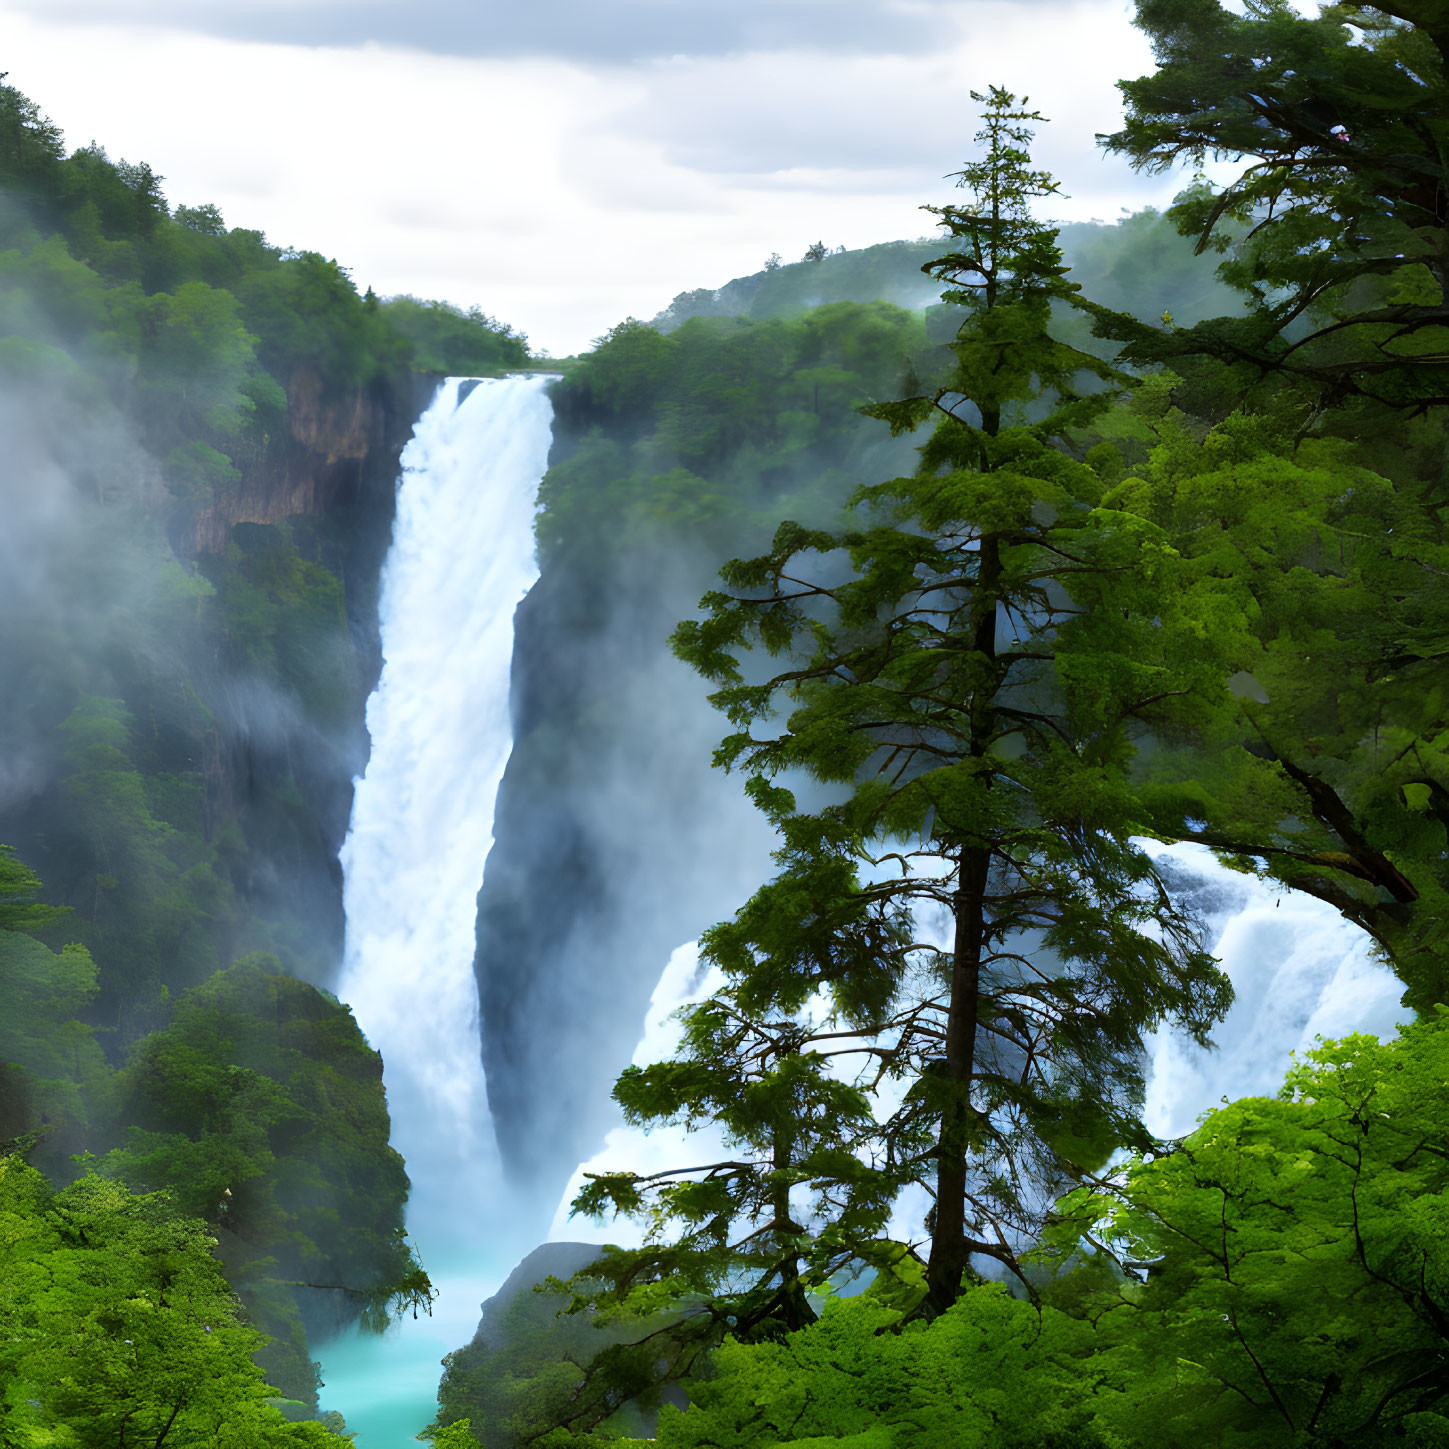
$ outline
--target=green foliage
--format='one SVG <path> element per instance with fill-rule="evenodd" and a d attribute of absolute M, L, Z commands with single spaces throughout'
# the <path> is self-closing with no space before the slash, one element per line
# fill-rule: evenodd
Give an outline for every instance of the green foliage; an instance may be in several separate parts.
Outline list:
<path fill-rule="evenodd" d="M 670 1350 L 653 1335 L 662 1323 L 567 1311 L 571 1296 L 552 1278 L 531 1290 L 526 1286 L 498 1309 L 496 1299 L 488 1303 L 477 1339 L 447 1356 L 439 1389 L 439 1423 L 427 1431 L 436 1445 L 455 1441 L 460 1449 L 511 1449 L 550 1442 L 553 1431 L 560 1428 L 566 1439 L 599 1426 L 605 1438 L 645 1427 L 639 1395 L 650 1408 L 656 1405 L 661 1354 Z M 670 1377 L 677 1377 L 683 1368 L 675 1362 Z"/>
<path fill-rule="evenodd" d="M 851 1449 L 932 1449 L 947 1444 L 969 1449 L 1085 1449 L 1109 1443 L 1092 1426 L 1094 1380 L 1083 1363 L 1092 1341 L 1091 1328 L 1052 1308 L 1040 1309 L 1010 1297 L 998 1286 L 975 1287 L 929 1326 L 918 1321 L 901 1330 L 900 1316 L 869 1296 L 833 1301 L 815 1324 L 779 1342 L 747 1345 L 730 1339 L 713 1356 L 710 1376 L 691 1384 L 689 1410 L 663 1409 L 655 1442 L 663 1449 L 771 1449 L 777 1446 L 847 1446 Z"/>
<path fill-rule="evenodd" d="M 464 1418 L 442 1427 L 430 1428 L 418 1437 L 431 1444 L 434 1449 L 472 1449 L 480 1442 L 471 1432 L 471 1420 Z"/>
<path fill-rule="evenodd" d="M 1077 1289 L 1079 1309 L 1097 1317 L 1106 1343 L 1101 1360 L 1118 1391 L 1101 1399 L 1103 1421 L 1130 1443 L 1371 1446 L 1449 1441 L 1442 1367 L 1449 1314 L 1449 1263 L 1445 1216 L 1449 1147 L 1443 1110 L 1444 1083 L 1449 1074 L 1449 1018 L 1443 1008 L 1390 1043 L 1359 1035 L 1322 1045 L 1293 1066 L 1277 1099 L 1246 1099 L 1209 1115 L 1193 1134 L 1164 1154 L 1133 1161 L 1113 1198 L 1082 1189 L 1064 1201 L 1048 1249 L 1072 1253 L 1083 1235 L 1146 1274 L 1146 1285 L 1126 1279 Z"/>
<path fill-rule="evenodd" d="M 361 692 L 357 661 L 350 637 L 343 585 L 332 570 L 302 554 L 287 524 L 265 527 L 238 525 L 226 554 L 205 564 L 216 590 L 217 616 L 229 664 L 240 673 L 251 673 L 285 692 L 322 731 L 339 734 L 348 727 Z"/>
<path fill-rule="evenodd" d="M 346 1007 L 283 973 L 277 959 L 259 952 L 170 1003 L 163 992 L 152 1009 L 171 1018 L 165 1028 L 138 1042 L 122 1072 L 113 1074 L 84 1016 L 97 992 L 97 970 L 86 948 L 72 943 L 57 953 L 19 928 L 53 930 L 66 914 L 26 900 L 41 891 L 38 877 L 8 851 L 0 851 L 0 988 L 9 1006 L 0 1019 L 0 1138 L 21 1143 L 53 1177 L 73 1176 L 67 1156 L 123 1137 L 125 1145 L 87 1163 L 139 1190 L 164 1190 L 178 1210 L 207 1222 L 232 1287 L 240 1293 L 254 1324 L 272 1339 L 257 1351 L 270 1379 L 293 1399 L 315 1408 L 315 1373 L 306 1334 L 359 1319 L 379 1332 L 397 1312 L 431 1303 L 432 1288 L 403 1236 L 402 1213 L 408 1186 L 401 1159 L 387 1146 L 389 1126 L 378 1058 L 367 1046 Z M 108 736 L 124 739 L 127 724 L 115 711 L 97 709 L 86 720 L 93 748 Z"/>
<path fill-rule="evenodd" d="M 282 371 L 286 365 L 309 367 L 336 386 L 365 384 L 386 370 L 405 364 L 410 350 L 406 339 L 390 326 L 384 310 L 360 296 L 345 267 L 314 252 L 286 253 L 276 266 L 247 269 L 234 284 L 245 317 L 261 338 L 260 354 L 268 366 Z"/>
<path fill-rule="evenodd" d="M 45 905 L 34 898 L 41 893 L 42 884 L 38 875 L 15 855 L 13 847 L 0 844 L 0 929 L 10 932 L 33 932 L 53 925 L 69 913 L 63 908 Z"/>
<path fill-rule="evenodd" d="M 1449 1280 L 1444 1220 L 1449 1152 L 1442 1103 L 1449 1058 L 1449 1010 L 1442 1009 L 1389 1043 L 1360 1035 L 1321 1045 L 1293 1066 L 1277 1099 L 1246 1099 L 1212 1113 L 1185 1140 L 1141 1154 L 1061 1200 L 1032 1267 L 1047 1301 L 1033 1305 L 986 1285 L 971 1288 L 928 1326 L 889 1304 L 899 1280 L 825 1306 L 818 1322 L 781 1338 L 750 1343 L 728 1337 L 689 1386 L 690 1408 L 662 1411 L 656 1440 L 662 1449 L 753 1449 L 841 1443 L 876 1449 L 949 1444 L 1128 1449 L 1194 1449 L 1202 1444 L 1348 1449 L 1449 1442 L 1443 1366 Z"/>
<path fill-rule="evenodd" d="M 751 523 L 771 515 L 789 498 L 810 509 L 836 508 L 848 489 L 842 469 L 859 458 L 868 436 L 854 409 L 895 384 L 926 346 L 921 321 L 889 305 L 837 303 L 791 321 L 691 320 L 667 336 L 632 320 L 617 327 L 552 390 L 561 433 L 580 439 L 550 470 L 540 491 L 539 543 L 547 554 L 597 549 L 602 537 L 614 552 L 628 552 L 674 535 L 704 545 L 719 559 Z"/>
<path fill-rule="evenodd" d="M 390 324 L 412 343 L 411 365 L 416 370 L 454 376 L 489 376 L 529 363 L 527 336 L 491 317 L 475 306 L 466 310 L 442 301 L 424 301 L 406 294 L 383 301 L 382 310 Z"/>
<path fill-rule="evenodd" d="M 1207 355 L 1235 370 L 1239 392 L 1267 377 L 1297 393 L 1310 420 L 1348 401 L 1367 415 L 1417 413 L 1449 402 L 1443 317 L 1445 221 L 1439 198 L 1445 183 L 1445 77 L 1442 56 L 1449 32 L 1439 7 L 1327 5 L 1313 18 L 1270 0 L 1234 13 L 1215 0 L 1139 0 L 1137 23 L 1150 37 L 1159 66 L 1152 75 L 1120 83 L 1129 108 L 1124 129 L 1101 140 L 1141 168 L 1158 172 L 1186 159 L 1200 165 L 1208 154 L 1248 162 L 1238 178 L 1220 192 L 1202 184 L 1178 199 L 1172 214 L 1180 229 L 1197 237 L 1200 249 L 1224 246 L 1224 226 L 1252 227 L 1251 237 L 1234 249 L 1219 271 L 1251 304 L 1245 316 L 1212 319 L 1182 330 L 1139 328 L 1128 354 L 1143 361 Z"/>
<path fill-rule="evenodd" d="M 107 1103 L 109 1069 L 91 1028 L 81 1020 L 97 989 L 96 966 L 84 946 L 72 943 L 55 952 L 28 933 L 54 929 L 69 913 L 34 901 L 42 889 L 38 876 L 6 847 L 0 846 L 0 997 L 7 1005 L 0 1017 L 0 1145 L 26 1144 L 51 1170 L 62 1167 L 68 1154 L 84 1148 L 93 1112 Z"/>
<path fill-rule="evenodd" d="M 1131 361 L 1167 361 L 1182 374 L 1159 376 L 1132 424 L 1119 419 L 1111 506 L 1150 519 L 1170 534 L 1198 591 L 1241 619 L 1236 718 L 1172 744 L 1155 763 L 1160 835 L 1195 839 L 1328 902 L 1370 933 L 1406 984 L 1406 1004 L 1423 1011 L 1445 996 L 1446 808 L 1439 681 L 1445 636 L 1442 541 L 1444 447 L 1443 255 L 1444 18 L 1432 7 L 1328 6 L 1314 19 L 1267 0 L 1236 15 L 1213 0 L 1142 0 L 1137 14 L 1160 62 L 1155 74 L 1122 84 L 1129 108 L 1125 128 L 1103 141 L 1149 171 L 1212 154 L 1249 163 L 1224 191 L 1201 182 L 1179 196 L 1170 217 L 1205 250 L 1227 253 L 1218 273 L 1245 301 L 1238 315 L 1157 326 L 1114 325 Z"/>
<path fill-rule="evenodd" d="M 243 1321 L 210 1249 L 214 1242 L 203 1224 L 179 1214 L 162 1196 L 134 1196 L 118 1184 L 88 1175 L 55 1194 L 36 1171 L 15 1157 L 0 1158 L 0 1266 L 6 1290 L 0 1298 L 0 1438 L 17 1449 L 84 1449 L 94 1445 L 139 1442 L 213 1449 L 346 1443 L 317 1424 L 291 1424 L 268 1401 L 274 1393 L 250 1358 L 260 1339 Z"/>
<path fill-rule="evenodd" d="M 1445 845 L 1449 799 L 1443 787 L 1442 660 L 1449 619 L 1442 577 L 1449 562 L 1441 540 L 1436 494 L 1365 467 L 1362 451 L 1341 438 L 1293 438 L 1290 421 L 1271 413 L 1235 414 L 1208 430 L 1176 407 L 1181 380 L 1163 373 L 1144 391 L 1131 419 L 1118 418 L 1114 437 L 1135 463 L 1104 500 L 1104 507 L 1150 521 L 1175 541 L 1177 578 L 1234 662 L 1240 684 L 1192 734 L 1169 739 L 1149 765 L 1156 834 L 1198 840 L 1329 902 L 1372 935 L 1406 984 L 1408 1005 L 1425 1010 L 1445 994 Z M 1382 460 L 1397 472 L 1406 460 L 1385 455 Z"/>
<path fill-rule="evenodd" d="M 120 700 L 87 697 L 61 722 L 65 801 L 54 822 L 50 856 L 62 855 L 71 874 L 68 893 L 79 907 L 76 932 L 102 962 L 102 1004 L 108 1013 L 124 1014 L 129 1024 L 150 1024 L 159 1008 L 161 987 L 179 987 L 214 970 L 218 963 L 212 927 L 228 914 L 229 894 L 218 874 L 218 855 L 196 831 L 177 828 L 153 812 L 160 780 L 151 781 L 136 767 L 133 717 Z"/>
<path fill-rule="evenodd" d="M 791 317 L 837 302 L 868 303 L 880 301 L 915 310 L 926 308 L 934 340 L 937 324 L 954 332 L 953 309 L 937 305 L 940 288 L 920 274 L 940 253 L 940 241 L 932 237 L 830 253 L 815 263 L 778 264 L 715 289 L 702 288 L 678 295 L 650 324 L 668 334 L 692 317 L 748 317 L 758 321 Z M 1170 218 L 1149 207 L 1110 225 L 1096 221 L 1064 223 L 1058 235 L 1062 251 L 1083 294 L 1114 310 L 1155 324 L 1165 311 L 1184 326 L 1240 308 L 1240 296 L 1214 274 L 1214 259 L 1195 255 L 1192 242 L 1183 238 Z M 1055 317 L 1059 328 L 1070 329 L 1071 315 L 1059 309 Z M 1097 348 L 1084 327 L 1079 345 Z"/>
<path fill-rule="evenodd" d="M 404 297 L 381 306 L 373 295 L 360 296 L 343 266 L 316 253 L 272 248 L 260 233 L 229 229 L 211 204 L 169 208 L 158 177 L 143 163 L 114 162 L 95 144 L 66 156 L 60 132 L 28 97 L 0 81 L 0 332 L 58 346 L 74 356 L 83 348 L 87 366 L 117 404 L 141 422 L 147 444 L 162 458 L 198 444 L 218 451 L 234 462 L 256 460 L 270 448 L 280 407 L 301 375 L 334 402 L 409 364 L 423 370 L 491 373 L 528 361 L 526 338 L 481 312 Z M 209 501 L 192 490 L 191 501 Z"/>
<path fill-rule="evenodd" d="M 358 1317 L 379 1331 L 394 1312 L 431 1303 L 432 1291 L 404 1238 L 401 1213 L 409 1189 L 401 1158 L 387 1144 L 389 1126 L 377 1054 L 369 1049 L 345 1006 L 284 974 L 276 958 L 257 952 L 177 999 L 166 1027 L 138 1043 L 117 1079 L 115 1113 L 125 1128 L 125 1144 L 100 1161 L 101 1169 L 140 1190 L 168 1188 L 181 1210 L 211 1223 L 227 1273 L 259 1325 L 277 1340 L 261 1357 L 271 1379 L 296 1399 L 315 1401 L 303 1329 Z"/>

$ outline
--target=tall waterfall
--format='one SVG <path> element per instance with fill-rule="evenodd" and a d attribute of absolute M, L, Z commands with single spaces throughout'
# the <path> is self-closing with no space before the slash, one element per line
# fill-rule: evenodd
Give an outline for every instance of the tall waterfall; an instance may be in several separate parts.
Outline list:
<path fill-rule="evenodd" d="M 349 834 L 342 852 L 347 945 L 338 991 L 383 1059 L 394 1145 L 405 1157 L 412 1186 L 407 1227 L 440 1294 L 431 1320 L 403 1323 L 381 1339 L 355 1334 L 322 1348 L 325 1406 L 343 1410 L 361 1449 L 390 1449 L 407 1444 L 433 1418 L 440 1358 L 472 1336 L 479 1302 L 543 1233 L 548 1221 L 503 1200 L 481 1069 L 477 996 L 473 972 L 475 902 L 490 844 L 495 796 L 511 747 L 509 688 L 514 609 L 537 577 L 532 531 L 537 486 L 547 464 L 553 414 L 540 377 L 482 381 L 451 379 L 444 383 L 403 455 L 393 539 L 381 579 L 380 626 L 384 669 L 366 712 L 372 747 L 366 774 L 357 784 Z"/>

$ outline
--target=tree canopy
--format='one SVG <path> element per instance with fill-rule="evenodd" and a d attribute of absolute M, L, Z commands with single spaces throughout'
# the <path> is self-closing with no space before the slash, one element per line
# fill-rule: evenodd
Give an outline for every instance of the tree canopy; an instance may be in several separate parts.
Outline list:
<path fill-rule="evenodd" d="M 37 1171 L 15 1157 L 0 1158 L 0 1260 L 6 1289 L 0 1300 L 0 1437 L 18 1449 L 67 1448 L 142 1442 L 159 1446 L 323 1446 L 347 1442 L 315 1422 L 289 1423 L 251 1357 L 260 1337 L 241 1319 L 203 1223 L 181 1216 L 162 1196 L 133 1194 L 117 1183 L 88 1174 L 56 1194 Z"/>

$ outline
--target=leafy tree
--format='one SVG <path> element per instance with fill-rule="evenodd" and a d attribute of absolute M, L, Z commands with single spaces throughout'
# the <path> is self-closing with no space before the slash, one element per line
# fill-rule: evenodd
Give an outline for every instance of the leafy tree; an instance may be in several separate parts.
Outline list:
<path fill-rule="evenodd" d="M 1293 420 L 1279 412 L 1235 413 L 1208 430 L 1177 407 L 1181 379 L 1162 373 L 1139 392 L 1131 419 L 1118 417 L 1118 443 L 1137 454 L 1103 504 L 1151 520 L 1176 540 L 1181 584 L 1232 623 L 1219 637 L 1236 666 L 1230 712 L 1203 716 L 1204 727 L 1164 741 L 1148 766 L 1158 835 L 1195 840 L 1331 904 L 1370 934 L 1406 984 L 1408 1005 L 1426 1011 L 1446 993 L 1444 844 L 1449 835 L 1440 679 L 1449 597 L 1441 586 L 1446 556 L 1432 498 L 1367 466 L 1358 447 L 1333 436 L 1295 439 Z"/>
<path fill-rule="evenodd" d="M 235 437 L 244 430 L 257 406 L 245 387 L 254 370 L 255 340 L 240 324 L 237 300 L 229 293 L 199 280 L 182 284 L 173 295 L 161 293 L 150 299 L 142 354 L 141 404 L 153 427 L 169 424 L 179 436 Z"/>
<path fill-rule="evenodd" d="M 475 307 L 464 309 L 442 301 L 425 301 L 406 295 L 394 297 L 381 304 L 388 321 L 413 343 L 412 368 L 456 376 L 491 375 L 527 364 L 529 356 L 526 336 Z"/>
<path fill-rule="evenodd" d="M 173 212 L 175 222 L 208 236 L 223 236 L 227 231 L 221 211 L 213 203 L 205 203 L 194 207 L 178 205 Z"/>
<path fill-rule="evenodd" d="M 0 928 L 7 931 L 32 932 L 51 926 L 69 914 L 66 908 L 46 905 L 35 899 L 42 891 L 41 879 L 30 867 L 16 857 L 13 847 L 0 844 Z"/>
<path fill-rule="evenodd" d="M 471 1419 L 460 1419 L 448 1425 L 429 1429 L 417 1437 L 431 1444 L 434 1449 L 474 1449 L 480 1441 L 472 1434 Z"/>
<path fill-rule="evenodd" d="M 1048 1251 L 1073 1253 L 1084 1237 L 1128 1267 L 1111 1285 L 1089 1269 L 1064 1281 L 1079 1307 L 1099 1319 L 1104 1338 L 1100 1364 L 1117 1391 L 1100 1399 L 1105 1424 L 1129 1440 L 1169 1446 L 1202 1444 L 1364 1446 L 1449 1442 L 1444 1344 L 1449 1333 L 1449 1235 L 1445 1215 L 1449 1147 L 1442 1105 L 1449 1064 L 1449 1018 L 1443 1008 L 1390 1043 L 1358 1035 L 1318 1047 L 1293 1066 L 1277 1099 L 1246 1099 L 1213 1113 L 1184 1142 L 1134 1161 L 1113 1198 L 1084 1187 L 1063 1201 Z"/>
<path fill-rule="evenodd" d="M 1180 228 L 1199 237 L 1199 249 L 1225 246 L 1224 224 L 1253 227 L 1220 270 L 1252 303 L 1246 315 L 1203 322 L 1191 328 L 1139 331 L 1128 355 L 1153 360 L 1205 354 L 1235 367 L 1246 386 L 1265 376 L 1289 382 L 1313 412 L 1341 405 L 1411 414 L 1449 403 L 1449 336 L 1444 326 L 1446 81 L 1444 63 L 1449 25 L 1439 7 L 1413 0 L 1376 6 L 1330 5 L 1306 18 L 1283 0 L 1257 0 L 1238 15 L 1214 0 L 1139 0 L 1136 24 L 1149 35 L 1159 64 L 1153 75 L 1119 83 L 1129 108 L 1123 129 L 1101 140 L 1151 172 L 1213 155 L 1251 161 L 1239 177 L 1221 191 L 1199 186 L 1178 199 L 1172 213 Z"/>
<path fill-rule="evenodd" d="M 6 1291 L 0 1297 L 0 1440 L 19 1449 L 73 1449 L 143 1443 L 180 1449 L 321 1446 L 345 1442 L 316 1423 L 289 1424 L 250 1356 L 261 1340 L 243 1321 L 210 1249 L 214 1241 L 200 1222 L 180 1216 L 162 1197 L 133 1195 L 119 1184 L 88 1175 L 54 1195 L 38 1172 L 15 1157 L 0 1158 L 0 1257 Z"/>
<path fill-rule="evenodd" d="M 297 1400 L 313 1401 L 313 1368 L 304 1331 L 360 1318 L 378 1332 L 398 1313 L 432 1304 L 432 1287 L 405 1240 L 402 1218 L 408 1185 L 401 1158 L 387 1145 L 389 1125 L 376 1054 L 369 1049 L 346 1008 L 317 990 L 284 974 L 276 957 L 256 952 L 177 999 L 166 1027 L 138 1043 L 116 1082 L 116 1115 L 125 1126 L 124 1145 L 99 1161 L 100 1169 L 138 1189 L 168 1189 L 181 1210 L 210 1224 L 230 1279 L 260 1326 L 274 1339 L 261 1360 L 271 1379 Z"/>
<path fill-rule="evenodd" d="M 6 172 L 23 177 L 27 172 L 48 171 L 64 155 L 62 130 L 44 114 L 38 104 L 13 87 L 5 84 L 9 72 L 0 74 L 0 154 Z"/>
<path fill-rule="evenodd" d="M 1076 300 L 1049 232 L 1028 217 L 1028 201 L 1055 188 L 1024 151 L 1034 115 L 999 88 L 985 98 L 984 158 L 962 172 L 973 201 L 940 213 L 957 246 L 932 267 L 967 314 L 954 345 L 956 368 L 936 392 L 867 410 L 901 430 L 936 416 L 917 474 L 860 490 L 854 526 L 840 535 L 784 523 L 768 555 L 723 570 L 734 592 L 706 596 L 707 620 L 679 627 L 679 653 L 723 687 L 715 698 L 736 725 L 716 761 L 750 771 L 749 792 L 781 833 L 780 874 L 702 944 L 730 984 L 691 1015 L 681 1060 L 622 1078 L 618 1095 L 638 1118 L 700 1120 L 735 1093 L 740 1107 L 723 1124 L 740 1157 L 676 1188 L 618 1173 L 600 1179 L 581 1204 L 639 1209 L 641 1187 L 653 1191 L 658 1219 L 706 1220 L 716 1243 L 715 1288 L 729 1284 L 732 1252 L 783 1323 L 803 1317 L 789 1284 L 804 1259 L 810 1284 L 889 1251 L 877 1236 L 892 1193 L 919 1181 L 933 1194 L 923 1314 L 943 1314 L 963 1291 L 973 1254 L 1013 1268 L 1054 1185 L 1100 1163 L 1118 1142 L 1145 1140 L 1135 1116 L 1144 1033 L 1169 1020 L 1201 1038 L 1229 999 L 1225 984 L 1133 837 L 1148 815 L 1128 773 L 1136 736 L 1222 691 L 1209 618 L 1187 613 L 1174 587 L 1163 536 L 1099 508 L 1101 480 L 1054 445 L 1110 408 L 1123 384 L 1107 365 L 1051 337 L 1051 302 Z M 863 1086 L 895 1081 L 904 1099 L 877 1127 L 829 1062 L 844 1053 L 875 1063 Z M 791 770 L 823 782 L 834 801 L 809 812 L 770 778 Z M 733 650 L 758 643 L 793 666 L 760 683 L 746 675 Z M 790 1192 L 815 1192 L 812 1235 Z"/>
<path fill-rule="evenodd" d="M 30 933 L 49 931 L 70 914 L 67 910 L 38 903 L 42 882 L 7 846 L 0 846 L 0 995 L 7 1007 L 0 1019 L 0 1144 L 23 1144 L 48 1167 L 65 1171 L 67 1155 L 84 1149 L 92 1115 L 107 1104 L 110 1072 L 92 1028 L 81 1019 L 97 990 L 97 971 L 89 952 L 77 943 L 54 952 Z"/>

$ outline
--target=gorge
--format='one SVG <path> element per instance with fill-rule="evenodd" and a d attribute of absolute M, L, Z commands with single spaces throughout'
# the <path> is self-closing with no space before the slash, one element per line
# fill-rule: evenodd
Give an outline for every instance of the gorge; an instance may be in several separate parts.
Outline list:
<path fill-rule="evenodd" d="M 1447 1440 L 1449 935 L 1443 360 L 1431 347 L 1395 354 L 1383 327 L 1439 328 L 1431 263 L 1407 263 L 1397 210 L 1377 261 L 1331 230 L 1352 198 L 1260 218 L 1195 180 L 1171 211 L 1055 227 L 1028 204 L 1053 193 L 1026 153 L 1037 114 L 993 86 L 958 206 L 928 206 L 947 238 L 808 253 L 613 326 L 580 355 L 552 362 L 481 309 L 365 291 L 341 264 L 165 199 L 151 170 L 79 148 L 0 76 L 0 1066 L 0 1440 L 29 1449 L 403 1449 L 586 1449 L 590 1446 L 1073 1449 L 1382 1449 Z M 1405 101 L 1410 22 L 1343 52 L 1342 27 L 1269 6 L 1228 22 L 1213 44 L 1304 43 Z M 1311 154 L 1411 212 L 1425 194 L 1353 169 L 1381 116 L 1356 113 Z M 1118 142 L 1148 164 L 1169 120 L 1128 85 L 1136 118 Z M 1339 282 L 1298 245 L 1311 231 Z"/>
<path fill-rule="evenodd" d="M 326 1385 L 322 1404 L 343 1411 L 361 1449 L 382 1449 L 411 1440 L 433 1417 L 439 1359 L 471 1337 L 478 1305 L 545 1236 L 627 1242 L 630 1227 L 569 1222 L 566 1207 L 586 1171 L 620 1170 L 643 1160 L 691 1161 L 697 1149 L 677 1130 L 647 1139 L 597 1109 L 582 1130 L 576 1116 L 592 1080 L 616 1074 L 632 1055 L 652 990 L 651 1031 L 636 1060 L 658 1060 L 671 1046 L 670 1010 L 698 997 L 702 981 L 686 964 L 657 992 L 674 941 L 710 907 L 636 881 L 605 915 L 591 882 L 609 876 L 608 847 L 575 826 L 573 848 L 561 850 L 550 921 L 524 921 L 516 940 L 487 912 L 490 897 L 547 834 L 527 810 L 511 812 L 521 835 L 499 834 L 494 804 L 527 788 L 505 774 L 520 709 L 518 681 L 536 679 L 566 642 L 540 637 L 537 615 L 555 581 L 538 579 L 533 558 L 535 495 L 552 443 L 547 377 L 443 382 L 403 455 L 396 521 L 380 589 L 382 676 L 367 709 L 372 748 L 342 855 L 348 941 L 338 990 L 383 1058 L 394 1136 L 412 1178 L 407 1227 L 440 1295 L 432 1320 L 403 1319 L 379 1339 L 359 1332 L 318 1346 Z M 1394 976 L 1369 959 L 1360 934 L 1324 904 L 1284 894 L 1218 865 L 1206 851 L 1178 846 L 1159 851 L 1162 873 L 1202 917 L 1238 995 L 1211 1052 L 1161 1032 L 1151 1059 L 1145 1120 L 1161 1137 L 1182 1137 L 1217 1101 L 1273 1092 L 1289 1054 L 1355 1030 L 1392 1036 L 1401 1011 Z M 677 766 L 669 842 L 716 840 L 726 885 L 741 894 L 765 875 L 757 830 L 723 793 L 712 794 L 702 742 L 695 762 Z M 530 990 L 543 1004 L 531 1019 L 514 1010 L 512 1030 L 536 1045 L 543 1067 L 527 1072 L 516 1051 L 488 1057 L 480 1031 L 479 982 L 484 1001 L 515 1002 Z M 635 724 L 645 739 L 694 719 L 680 680 L 678 713 L 661 707 L 665 688 L 649 696 L 656 714 Z M 616 960 L 635 979 L 633 1006 L 599 997 L 601 962 Z M 594 755 L 595 788 L 627 794 L 621 763 Z M 582 1144 L 583 1164 L 574 1173 L 564 1144 Z M 590 923 L 585 939 L 566 924 L 578 912 Z"/>

